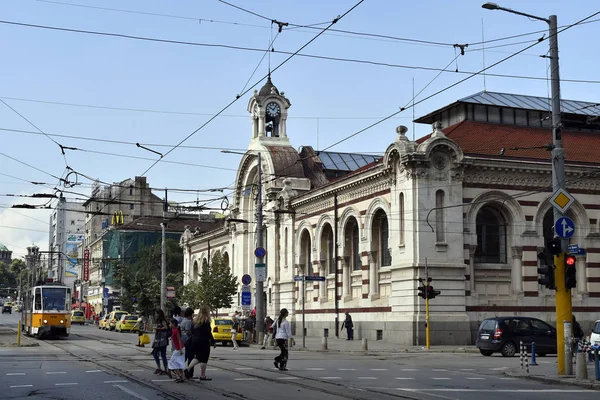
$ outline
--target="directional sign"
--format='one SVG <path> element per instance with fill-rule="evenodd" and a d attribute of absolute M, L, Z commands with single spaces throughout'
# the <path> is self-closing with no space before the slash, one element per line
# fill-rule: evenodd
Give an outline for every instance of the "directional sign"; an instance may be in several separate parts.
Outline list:
<path fill-rule="evenodd" d="M 252 279 L 250 275 L 246 274 L 244 274 L 241 280 L 244 285 L 249 285 L 251 283 Z"/>
<path fill-rule="evenodd" d="M 575 200 L 573 196 L 565 190 L 561 188 L 561 189 L 557 190 L 551 198 L 550 201 L 553 206 L 563 214 L 568 210 Z"/>
<path fill-rule="evenodd" d="M 257 247 L 254 253 L 257 258 L 261 258 L 265 256 L 266 254 L 266 250 L 262 247 Z"/>
<path fill-rule="evenodd" d="M 573 236 L 575 229 L 574 221 L 567 217 L 561 217 L 556 221 L 555 226 L 555 231 L 558 236 L 564 239 L 567 239 Z"/>
<path fill-rule="evenodd" d="M 323 276 L 305 276 L 305 280 L 308 281 L 324 281 L 327 279 Z"/>
<path fill-rule="evenodd" d="M 294 276 L 294 281 L 303 281 L 304 277 L 305 276 Z"/>

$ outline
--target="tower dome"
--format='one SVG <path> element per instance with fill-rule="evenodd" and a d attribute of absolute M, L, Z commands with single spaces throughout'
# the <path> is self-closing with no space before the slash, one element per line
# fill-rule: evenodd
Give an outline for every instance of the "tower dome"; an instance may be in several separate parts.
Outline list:
<path fill-rule="evenodd" d="M 272 93 L 273 90 L 275 92 L 274 93 L 278 95 L 280 94 L 277 88 L 273 84 L 271 80 L 270 73 L 265 84 L 260 90 L 258 94 L 258 96 L 263 97 L 267 96 Z"/>

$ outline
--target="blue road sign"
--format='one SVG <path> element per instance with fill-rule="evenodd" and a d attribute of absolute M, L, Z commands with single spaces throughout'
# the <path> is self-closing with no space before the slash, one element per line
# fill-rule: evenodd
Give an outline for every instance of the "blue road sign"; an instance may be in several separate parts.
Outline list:
<path fill-rule="evenodd" d="M 266 250 L 262 247 L 257 247 L 254 253 L 257 258 L 261 258 L 265 256 L 266 252 Z"/>
<path fill-rule="evenodd" d="M 305 276 L 305 280 L 308 281 L 324 281 L 327 279 L 323 276 Z"/>
<path fill-rule="evenodd" d="M 294 281 L 303 281 L 304 276 L 294 276 Z"/>
<path fill-rule="evenodd" d="M 244 306 L 250 306 L 251 304 L 251 292 L 242 292 L 241 295 L 241 305 Z"/>
<path fill-rule="evenodd" d="M 555 231 L 558 236 L 564 239 L 567 239 L 573 236 L 575 229 L 574 221 L 567 217 L 562 216 L 558 219 L 555 224 Z"/>
<path fill-rule="evenodd" d="M 251 283 L 252 279 L 250 275 L 246 274 L 245 273 L 242 277 L 242 283 L 245 285 L 249 285 Z"/>

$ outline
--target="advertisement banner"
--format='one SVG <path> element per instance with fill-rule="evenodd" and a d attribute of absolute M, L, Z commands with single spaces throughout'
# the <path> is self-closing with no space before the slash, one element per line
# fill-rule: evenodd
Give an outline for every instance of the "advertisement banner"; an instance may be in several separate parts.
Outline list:
<path fill-rule="evenodd" d="M 89 281 L 89 268 L 90 256 L 90 252 L 89 248 L 84 250 L 84 254 L 83 279 L 85 281 Z"/>
<path fill-rule="evenodd" d="M 67 239 L 66 248 L 66 257 L 67 257 L 65 273 L 65 278 L 78 278 L 78 246 L 83 240 L 83 235 L 69 235 Z"/>

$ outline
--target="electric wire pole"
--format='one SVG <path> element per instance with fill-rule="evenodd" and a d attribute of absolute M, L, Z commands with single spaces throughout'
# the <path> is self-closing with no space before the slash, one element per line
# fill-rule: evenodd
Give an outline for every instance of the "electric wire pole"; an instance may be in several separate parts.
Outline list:
<path fill-rule="evenodd" d="M 161 224 L 161 233 L 162 237 L 161 248 L 161 301 L 160 308 L 164 311 L 166 311 L 167 294 L 166 283 L 166 216 L 168 204 L 167 201 L 167 189 L 165 189 L 165 197 L 163 207 L 163 221 Z"/>
<path fill-rule="evenodd" d="M 255 274 L 256 278 L 256 321 L 257 343 L 262 343 L 264 331 L 263 330 L 263 323 L 265 318 L 263 301 L 264 285 L 263 281 L 264 275 L 258 273 L 258 268 L 262 268 L 266 271 L 264 256 L 256 258 Z M 258 150 L 257 183 L 256 212 L 257 224 L 256 232 L 257 238 L 257 248 L 263 248 L 263 225 L 262 182 L 261 159 L 261 154 Z"/>

